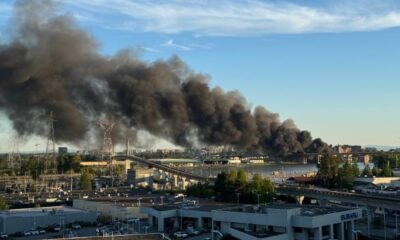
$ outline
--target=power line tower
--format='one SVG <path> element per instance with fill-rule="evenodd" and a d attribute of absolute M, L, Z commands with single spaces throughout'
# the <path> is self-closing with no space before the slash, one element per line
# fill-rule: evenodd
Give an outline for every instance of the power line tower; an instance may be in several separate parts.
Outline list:
<path fill-rule="evenodd" d="M 102 152 L 102 159 L 110 160 L 113 157 L 114 153 L 114 147 L 112 141 L 112 130 L 115 124 L 113 120 L 100 120 L 96 123 L 99 125 L 103 132 L 103 144 L 101 154 Z"/>
<path fill-rule="evenodd" d="M 111 185 L 113 188 L 114 178 L 114 171 L 113 167 L 112 158 L 114 154 L 114 147 L 112 141 L 112 130 L 115 124 L 116 123 L 112 120 L 100 120 L 96 123 L 99 125 L 103 132 L 103 144 L 101 152 L 101 157 L 103 160 L 107 160 L 109 163 L 111 175 Z"/>
<path fill-rule="evenodd" d="M 44 161 L 45 159 L 44 165 L 45 169 L 45 173 L 57 173 L 57 163 L 55 147 L 55 143 L 54 124 L 55 121 L 52 110 L 48 116 L 47 121 L 48 133 L 47 138 L 46 151 Z"/>
<path fill-rule="evenodd" d="M 21 165 L 21 159 L 19 151 L 19 139 L 18 135 L 17 135 L 13 137 L 11 141 L 11 150 L 8 155 L 8 168 L 13 170 L 14 169 L 16 164 Z"/>

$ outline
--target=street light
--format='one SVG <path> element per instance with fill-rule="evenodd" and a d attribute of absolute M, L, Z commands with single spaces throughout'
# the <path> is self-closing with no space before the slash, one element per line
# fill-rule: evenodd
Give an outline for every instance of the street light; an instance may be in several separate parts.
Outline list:
<path fill-rule="evenodd" d="M 261 204 L 259 203 L 260 201 L 260 195 L 262 194 L 257 194 L 257 205 Z"/>
<path fill-rule="evenodd" d="M 140 202 L 142 198 L 137 198 L 138 202 L 138 207 L 142 206 L 141 205 L 141 202 Z"/>

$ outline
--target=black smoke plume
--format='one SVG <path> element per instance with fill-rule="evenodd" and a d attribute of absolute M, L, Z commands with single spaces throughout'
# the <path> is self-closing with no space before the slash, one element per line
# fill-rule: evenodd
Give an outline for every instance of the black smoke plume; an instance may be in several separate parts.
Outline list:
<path fill-rule="evenodd" d="M 9 40 L 0 46 L 0 108 L 11 120 L 16 131 L 21 135 L 45 135 L 45 115 L 52 110 L 56 119 L 55 130 L 56 140 L 75 144 L 85 138 L 99 118 L 113 118 L 117 120 L 118 132 L 123 136 L 126 131 L 145 130 L 152 134 L 182 146 L 191 146 L 194 140 L 211 145 L 226 145 L 245 150 L 267 151 L 286 154 L 309 151 L 316 152 L 324 150 L 327 146 L 319 139 L 313 140 L 309 132 L 298 130 L 292 120 L 280 121 L 278 115 L 260 107 L 251 110 L 243 97 L 237 92 L 224 92 L 219 88 L 210 88 L 206 75 L 194 73 L 176 55 L 166 61 L 160 60 L 150 63 L 144 62 L 137 58 L 128 50 L 122 51 L 114 56 L 108 57 L 99 54 L 95 40 L 87 33 L 78 27 L 71 16 L 58 14 L 55 5 L 49 1 L 17 1 L 10 25 Z"/>

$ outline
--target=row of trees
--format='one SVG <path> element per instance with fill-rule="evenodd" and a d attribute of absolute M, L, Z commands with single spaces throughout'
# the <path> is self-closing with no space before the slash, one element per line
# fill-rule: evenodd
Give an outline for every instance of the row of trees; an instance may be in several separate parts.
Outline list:
<path fill-rule="evenodd" d="M 392 176 L 392 172 L 389 161 L 382 165 L 383 168 L 375 167 L 371 170 L 368 164 L 365 167 L 361 173 L 357 163 L 351 164 L 347 161 L 341 165 L 340 160 L 337 156 L 333 155 L 324 155 L 321 161 L 318 165 L 318 179 L 324 187 L 333 188 L 352 188 L 355 177 L 364 176 L 370 177 L 375 176 L 381 176 L 388 177 Z"/>
<path fill-rule="evenodd" d="M 268 179 L 263 178 L 258 174 L 253 175 L 252 179 L 249 181 L 246 173 L 242 169 L 237 171 L 232 171 L 228 173 L 224 172 L 220 173 L 214 183 L 214 186 L 199 183 L 188 188 L 186 193 L 190 196 L 203 197 L 209 198 L 215 196 L 217 201 L 228 202 L 236 202 L 239 200 L 240 203 L 253 204 L 258 203 L 269 202 L 272 200 L 275 191 L 273 183 Z"/>

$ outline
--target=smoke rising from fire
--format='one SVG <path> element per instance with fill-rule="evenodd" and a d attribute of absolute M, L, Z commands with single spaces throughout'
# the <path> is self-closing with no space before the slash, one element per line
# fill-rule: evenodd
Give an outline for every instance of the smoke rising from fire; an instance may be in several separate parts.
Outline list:
<path fill-rule="evenodd" d="M 117 132 L 123 137 L 127 131 L 145 130 L 155 136 L 166 139 L 180 146 L 191 146 L 195 140 L 210 145 L 229 145 L 238 149 L 290 153 L 325 150 L 327 145 L 319 139 L 313 140 L 309 132 L 299 130 L 291 119 L 281 122 L 278 115 L 259 106 L 251 111 L 246 101 L 238 92 L 225 92 L 218 88 L 211 88 L 205 75 L 193 72 L 176 55 L 167 60 L 160 60 L 150 63 L 144 62 L 137 58 L 128 50 L 124 50 L 111 57 L 102 56 L 98 51 L 96 42 L 89 34 L 78 27 L 71 16 L 58 14 L 54 2 L 44 1 L 18 1 L 10 25 L 12 29 L 9 41 L 0 46 L 0 108 L 11 120 L 16 131 L 21 135 L 45 135 L 45 114 L 52 110 L 56 119 L 55 132 L 57 140 L 70 143 L 79 142 L 87 136 L 99 118 L 113 118 L 117 120 Z"/>

